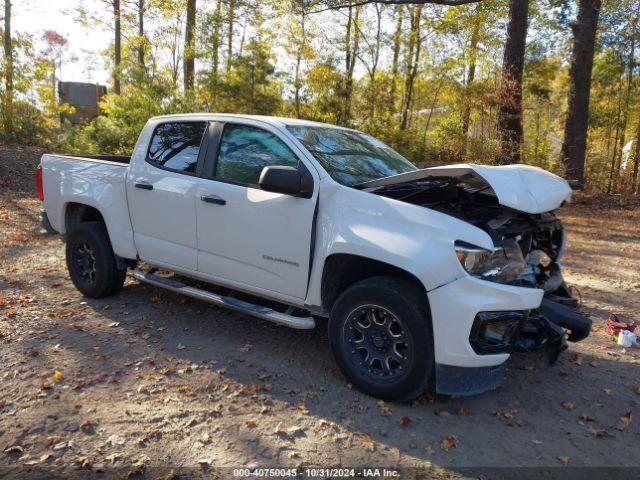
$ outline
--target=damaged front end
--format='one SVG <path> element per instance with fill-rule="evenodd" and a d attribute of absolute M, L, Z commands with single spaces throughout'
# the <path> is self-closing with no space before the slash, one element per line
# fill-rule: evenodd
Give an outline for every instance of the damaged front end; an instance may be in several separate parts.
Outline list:
<path fill-rule="evenodd" d="M 460 241 L 455 244 L 456 254 L 463 267 L 469 274 L 487 281 L 544 290 L 544 297 L 539 309 L 521 312 L 481 312 L 476 316 L 469 340 L 476 353 L 485 354 L 546 349 L 552 364 L 566 347 L 566 340 L 575 342 L 588 337 L 591 326 L 591 320 L 577 312 L 578 302 L 572 295 L 563 278 L 560 265 L 564 242 L 564 231 L 560 220 L 551 212 L 536 213 L 536 196 L 528 191 L 526 212 L 505 204 L 491 181 L 469 172 L 469 165 L 459 176 L 442 174 L 453 172 L 450 168 L 435 175 L 427 169 L 423 178 L 396 182 L 381 182 L 359 186 L 373 193 L 429 208 L 452 216 L 472 224 L 483 230 L 492 238 L 495 248 L 491 251 Z M 517 180 L 526 185 L 528 167 L 523 167 L 518 173 Z M 558 207 L 570 194 L 556 191 Z M 505 167 L 481 167 L 500 169 Z"/>

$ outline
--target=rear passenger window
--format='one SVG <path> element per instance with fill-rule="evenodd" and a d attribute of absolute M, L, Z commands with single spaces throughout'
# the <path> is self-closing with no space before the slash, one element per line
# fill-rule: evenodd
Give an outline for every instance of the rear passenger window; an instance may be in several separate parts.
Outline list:
<path fill-rule="evenodd" d="M 153 164 L 161 168 L 191 173 L 195 173 L 201 141 L 206 128 L 206 122 L 163 123 L 157 127 L 152 138 L 148 154 L 148 161 Z"/>
<path fill-rule="evenodd" d="M 245 125 L 227 124 L 224 128 L 217 163 L 215 178 L 247 185 L 257 185 L 263 168 L 267 166 L 286 166 L 297 167 L 298 159 L 293 153 L 278 137 L 262 129 Z"/>

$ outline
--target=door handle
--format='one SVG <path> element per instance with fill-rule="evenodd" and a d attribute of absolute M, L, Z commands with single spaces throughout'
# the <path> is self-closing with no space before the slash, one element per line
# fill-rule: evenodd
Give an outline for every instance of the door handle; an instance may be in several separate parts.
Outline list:
<path fill-rule="evenodd" d="M 148 190 L 153 190 L 153 185 L 145 183 L 135 183 L 135 188 L 143 189 Z"/>
<path fill-rule="evenodd" d="M 223 199 L 215 195 L 203 195 L 202 197 L 201 195 L 201 200 L 207 203 L 210 203 L 220 205 L 226 205 L 226 200 Z"/>

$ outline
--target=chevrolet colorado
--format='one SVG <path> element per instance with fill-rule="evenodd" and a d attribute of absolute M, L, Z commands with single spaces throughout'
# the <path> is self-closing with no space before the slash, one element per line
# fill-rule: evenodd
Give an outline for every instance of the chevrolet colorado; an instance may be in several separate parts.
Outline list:
<path fill-rule="evenodd" d="M 439 393 L 458 395 L 478 394 L 498 385 L 511 352 L 547 349 L 552 362 L 570 341 L 580 341 L 590 333 L 590 320 L 577 313 L 577 304 L 563 280 L 560 265 L 565 239 L 562 225 L 552 212 L 570 198 L 571 190 L 562 178 L 531 166 L 485 166 L 466 164 L 420 169 L 377 139 L 355 130 L 295 119 L 225 114 L 184 114 L 151 118 L 142 131 L 131 157 L 43 155 L 37 174 L 38 193 L 52 228 L 65 237 L 67 266 L 74 285 L 86 296 L 97 298 L 115 293 L 122 287 L 128 267 L 137 280 L 295 328 L 314 328 L 316 318 L 328 317 L 329 346 L 342 373 L 359 389 L 378 398 L 401 401 L 416 397 L 432 382 Z"/>

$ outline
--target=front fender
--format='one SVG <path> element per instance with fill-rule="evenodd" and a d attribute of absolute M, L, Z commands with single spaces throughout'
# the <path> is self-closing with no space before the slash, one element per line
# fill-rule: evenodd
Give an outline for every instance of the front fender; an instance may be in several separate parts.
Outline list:
<path fill-rule="evenodd" d="M 463 221 L 436 211 L 340 185 L 330 180 L 328 185 L 321 185 L 320 200 L 317 222 L 317 237 L 307 300 L 310 305 L 321 305 L 321 278 L 325 259 L 334 254 L 349 254 L 368 258 L 392 265 L 411 274 L 420 280 L 427 292 L 467 275 L 455 256 L 454 244 L 456 240 L 463 240 L 488 249 L 493 248 L 493 242 L 487 233 Z"/>

